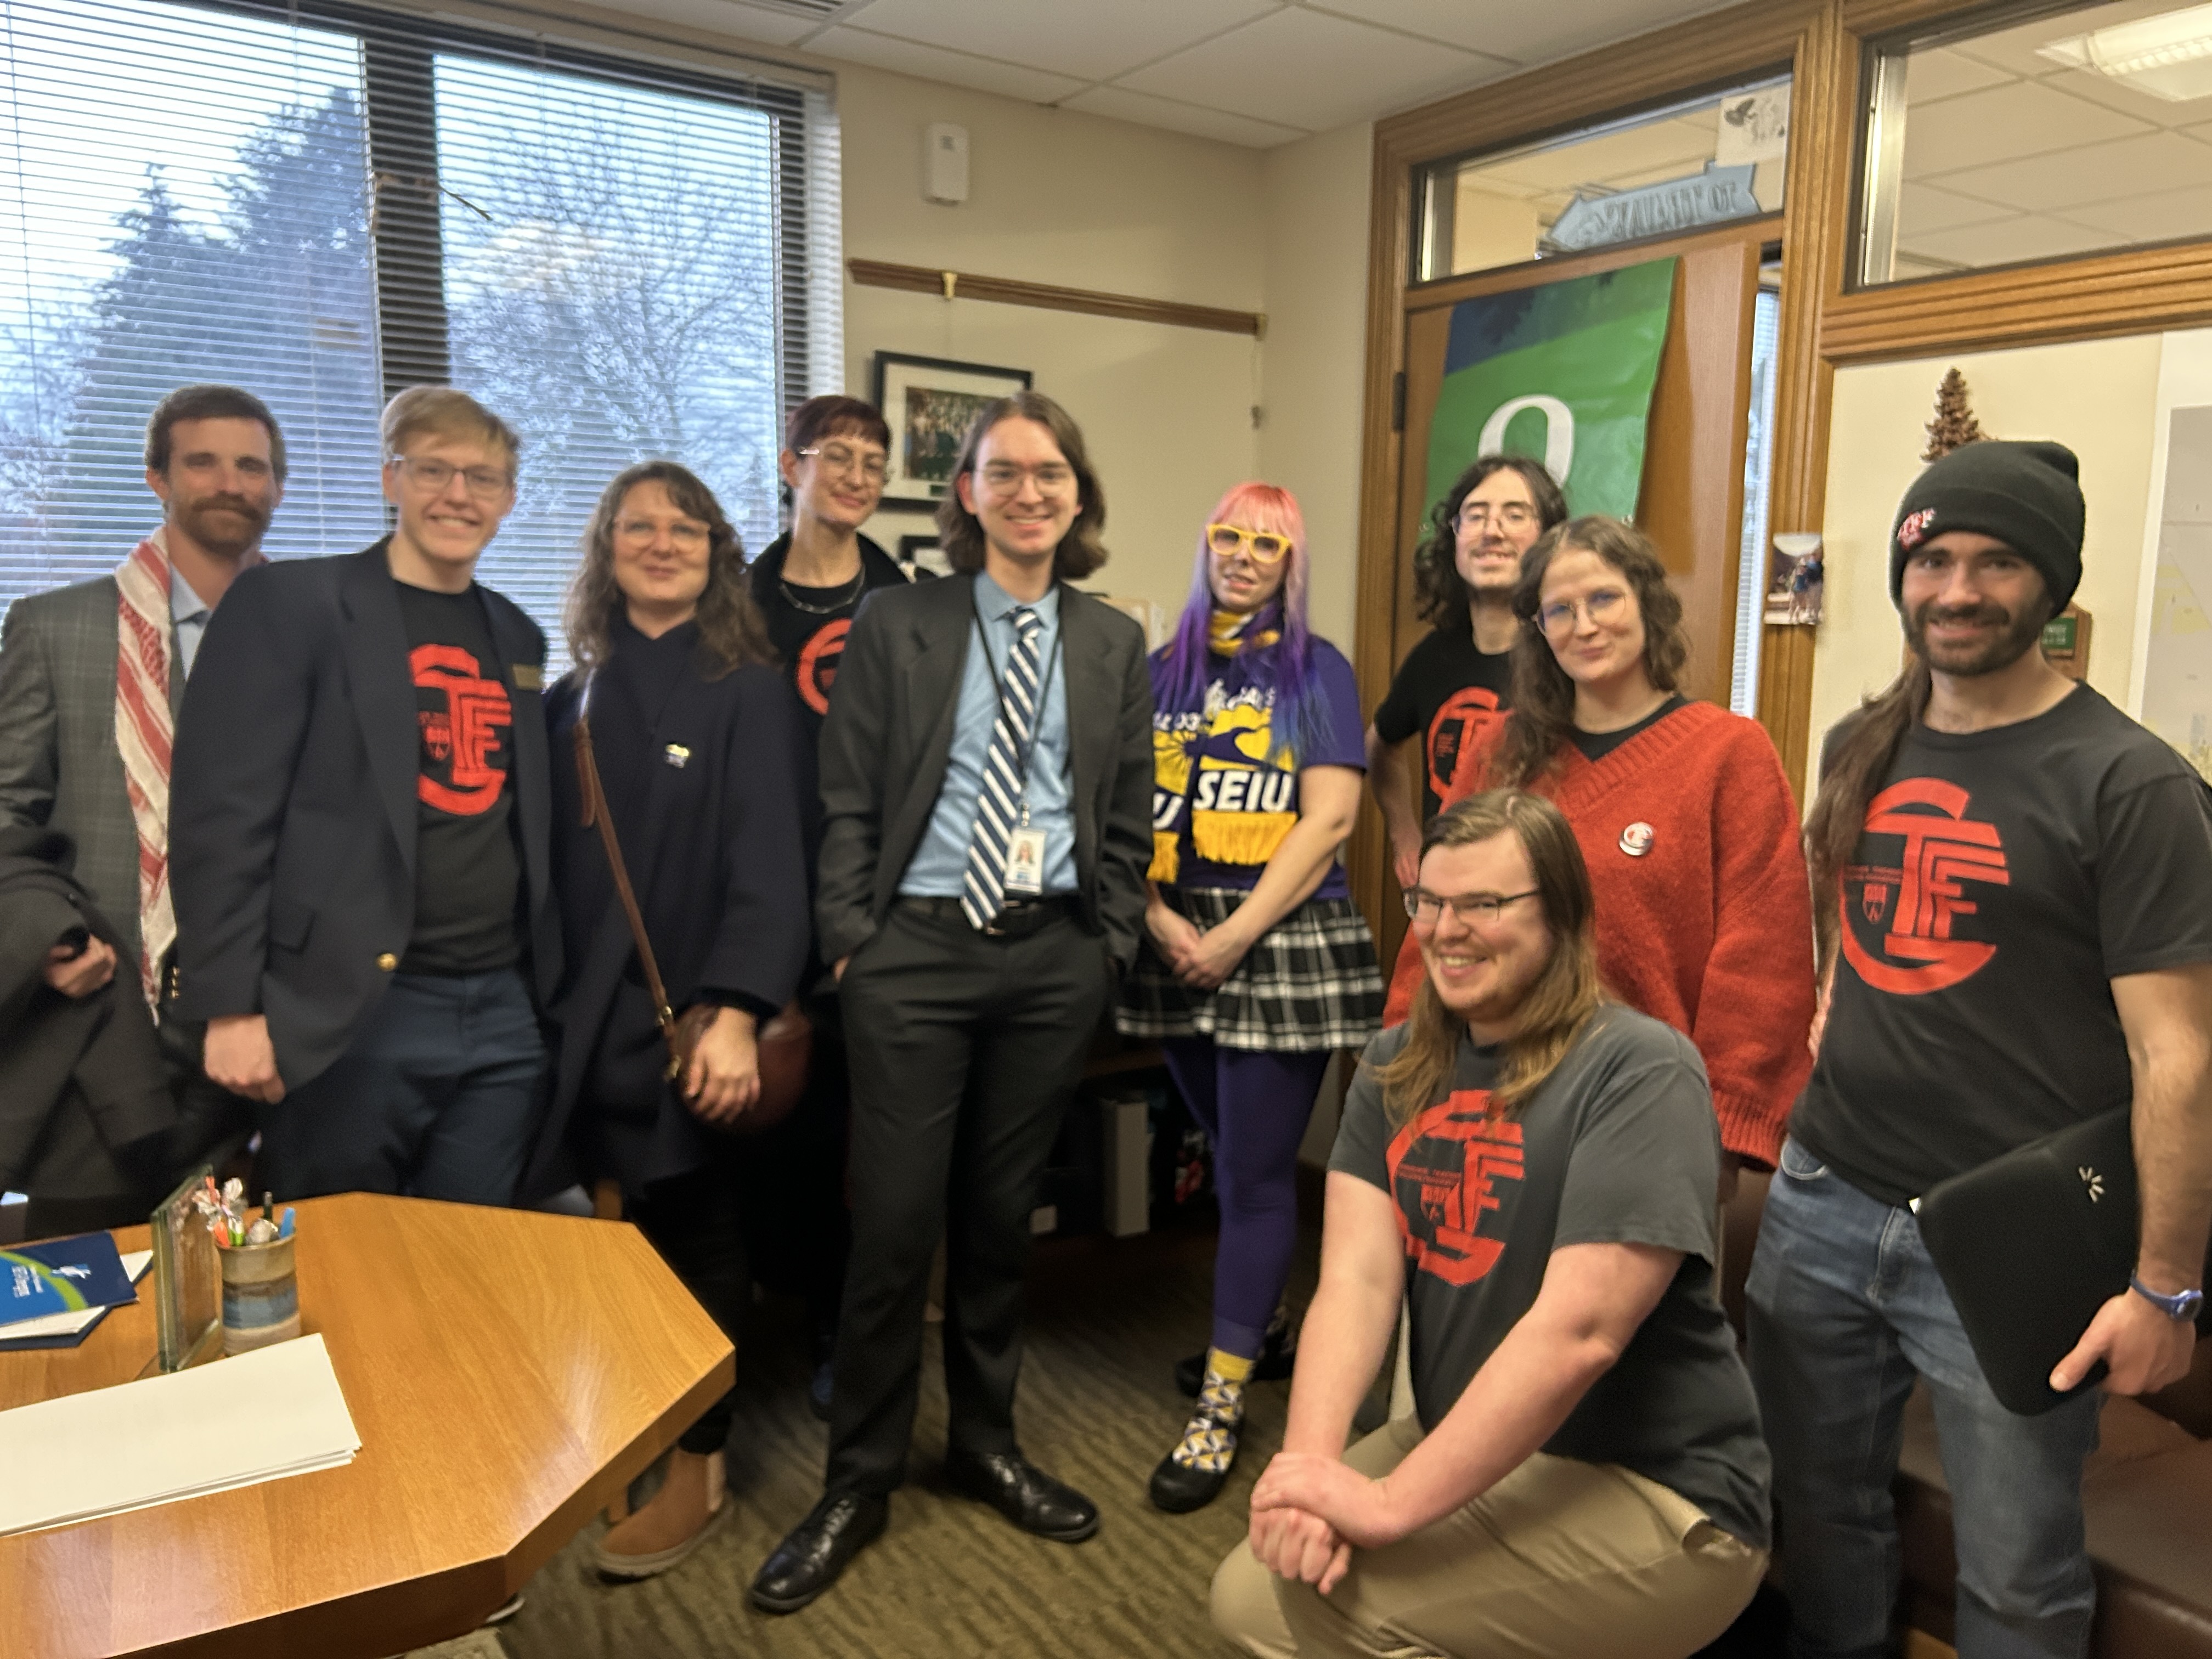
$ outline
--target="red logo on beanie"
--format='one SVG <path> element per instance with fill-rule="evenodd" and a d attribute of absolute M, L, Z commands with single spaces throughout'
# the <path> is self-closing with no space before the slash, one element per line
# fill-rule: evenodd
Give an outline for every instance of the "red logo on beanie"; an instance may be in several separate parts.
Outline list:
<path fill-rule="evenodd" d="M 1934 507 L 1922 508 L 1905 517 L 1899 525 L 1896 535 L 1896 541 L 1900 548 L 1908 550 L 1917 547 L 1924 538 L 1936 517 Z"/>

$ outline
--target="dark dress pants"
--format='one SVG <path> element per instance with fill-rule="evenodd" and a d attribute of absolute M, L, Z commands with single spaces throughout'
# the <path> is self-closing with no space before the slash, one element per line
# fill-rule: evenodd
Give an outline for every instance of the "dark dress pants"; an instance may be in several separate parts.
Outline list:
<path fill-rule="evenodd" d="M 630 1218 L 736 1347 L 741 1348 L 750 1284 L 737 1184 L 728 1156 L 720 1154 L 706 1166 L 655 1183 L 629 1206 Z M 734 1389 L 726 1393 L 681 1436 L 678 1444 L 687 1452 L 706 1455 L 724 1449 L 734 1418 Z"/>
<path fill-rule="evenodd" d="M 884 1495 L 901 1484 L 917 1403 L 928 1276 L 939 1236 L 948 1243 L 943 1338 L 951 1450 L 979 1455 L 1017 1450 L 1012 1409 L 1020 1363 L 1023 1285 L 1042 1172 L 1111 989 L 1102 943 L 1070 919 L 1054 920 L 1024 937 L 979 934 L 963 921 L 898 904 L 848 964 L 841 986 L 852 1092 L 850 1175 L 854 1237 L 836 1343 L 826 1489 Z"/>

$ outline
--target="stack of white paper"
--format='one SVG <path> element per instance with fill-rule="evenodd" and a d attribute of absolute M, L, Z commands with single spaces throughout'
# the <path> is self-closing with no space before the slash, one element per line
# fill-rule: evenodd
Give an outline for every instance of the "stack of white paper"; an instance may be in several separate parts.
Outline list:
<path fill-rule="evenodd" d="M 51 1315 L 27 1320 L 16 1321 L 0 1327 L 0 1346 L 24 1340 L 76 1336 L 103 1318 L 108 1309 L 102 1307 Z M 152 1262 L 152 1251 L 121 1252 L 119 1259 L 128 1278 L 135 1284 L 141 1279 Z"/>
<path fill-rule="evenodd" d="M 196 1368 L 0 1412 L 0 1535 L 85 1520 L 347 1463 L 361 1445 L 320 1334 L 312 1334 Z"/>

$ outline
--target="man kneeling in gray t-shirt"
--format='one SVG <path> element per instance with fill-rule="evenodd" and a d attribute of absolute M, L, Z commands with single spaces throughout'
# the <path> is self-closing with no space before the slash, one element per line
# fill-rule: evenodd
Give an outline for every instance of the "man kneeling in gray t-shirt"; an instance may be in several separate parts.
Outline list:
<path fill-rule="evenodd" d="M 1705 1071 L 1693 1045 L 1668 1026 L 1606 1000 L 1596 979 L 1589 880 L 1571 830 L 1554 806 L 1533 795 L 1495 791 L 1458 804 L 1430 823 L 1408 907 L 1427 974 L 1409 1022 L 1370 1042 L 1347 1099 L 1328 1178 L 1322 1281 L 1304 1325 L 1284 1448 L 1256 1485 L 1249 1539 L 1224 1562 L 1212 1587 L 1214 1623 L 1248 1650 L 1260 1655 L 1516 1654 L 1680 1659 L 1717 1638 L 1751 1599 L 1767 1561 L 1769 1467 L 1752 1391 L 1714 1291 L 1720 1146 Z M 1409 1304 L 1415 1413 L 1344 1449 L 1353 1414 L 1381 1364 L 1402 1298 Z"/>

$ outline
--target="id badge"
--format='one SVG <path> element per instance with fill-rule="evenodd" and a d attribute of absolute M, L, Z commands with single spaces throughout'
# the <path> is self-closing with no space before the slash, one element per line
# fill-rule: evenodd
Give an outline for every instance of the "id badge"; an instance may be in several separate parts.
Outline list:
<path fill-rule="evenodd" d="M 1004 872 L 1004 888 L 1007 893 L 1031 896 L 1042 894 L 1046 835 L 1040 828 L 1017 828 L 1010 836 Z"/>

